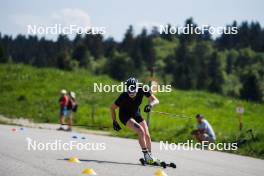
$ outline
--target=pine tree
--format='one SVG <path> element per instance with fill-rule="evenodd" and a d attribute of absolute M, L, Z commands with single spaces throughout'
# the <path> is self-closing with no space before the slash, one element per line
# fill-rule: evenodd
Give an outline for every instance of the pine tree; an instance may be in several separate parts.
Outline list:
<path fill-rule="evenodd" d="M 209 74 L 211 81 L 209 85 L 209 90 L 213 92 L 215 92 L 222 93 L 223 89 L 223 85 L 225 81 L 225 65 L 224 60 L 225 62 L 225 57 L 224 53 L 222 53 L 215 51 L 209 61 Z"/>

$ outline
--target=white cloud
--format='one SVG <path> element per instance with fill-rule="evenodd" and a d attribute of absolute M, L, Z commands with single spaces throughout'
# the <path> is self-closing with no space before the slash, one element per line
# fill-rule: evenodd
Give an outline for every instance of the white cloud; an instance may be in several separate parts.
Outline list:
<path fill-rule="evenodd" d="M 60 9 L 58 10 L 45 15 L 40 16 L 36 15 L 28 14 L 16 14 L 11 16 L 11 20 L 12 20 L 18 34 L 19 33 L 27 33 L 27 26 L 30 25 L 43 26 L 47 27 L 57 25 L 65 26 L 74 25 L 80 27 L 91 27 L 90 18 L 88 14 L 84 11 L 80 9 L 64 8 L 66 9 Z M 57 37 L 53 35 L 46 35 L 45 37 L 49 38 L 54 39 Z M 42 36 L 44 35 L 39 35 Z"/>
<path fill-rule="evenodd" d="M 90 22 L 90 18 L 88 14 L 84 11 L 80 9 L 73 9 L 68 8 L 64 9 L 61 9 L 46 16 L 39 16 L 28 14 L 21 14 L 13 15 L 12 18 L 15 24 L 20 26 L 23 27 L 27 26 L 28 24 L 43 25 L 50 25 L 59 24 L 67 26 L 70 25 L 87 26 L 91 26 Z"/>
<path fill-rule="evenodd" d="M 66 26 L 73 25 L 71 24 L 84 27 L 91 26 L 90 22 L 90 18 L 88 14 L 84 11 L 80 9 L 75 9 L 65 8 L 67 9 L 63 9 L 56 11 L 58 12 L 53 12 L 51 15 L 51 19 L 52 23 L 65 25 Z"/>

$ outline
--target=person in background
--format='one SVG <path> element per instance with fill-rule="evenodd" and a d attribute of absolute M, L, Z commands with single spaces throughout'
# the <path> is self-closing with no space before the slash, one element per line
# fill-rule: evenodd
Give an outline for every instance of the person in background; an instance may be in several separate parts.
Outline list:
<path fill-rule="evenodd" d="M 213 129 L 209 122 L 205 119 L 204 119 L 203 115 L 198 114 L 196 115 L 197 125 L 197 129 L 192 131 L 192 135 L 194 135 L 197 140 L 201 143 L 204 141 L 211 143 L 214 143 L 216 139 L 216 137 Z"/>
<path fill-rule="evenodd" d="M 68 112 L 67 107 L 69 99 L 68 101 L 67 91 L 64 88 L 60 93 L 61 95 L 59 99 L 60 111 L 60 127 L 56 130 L 64 130 L 63 125 L 65 124 L 64 120 L 66 116 L 67 118 Z"/>
<path fill-rule="evenodd" d="M 66 131 L 72 131 L 73 117 L 73 113 L 77 111 L 77 109 L 78 105 L 77 107 L 76 95 L 75 93 L 71 91 L 68 95 L 68 102 L 67 106 L 68 116 L 67 115 L 68 119 L 67 118 L 68 122 L 68 129 L 67 127 Z"/>

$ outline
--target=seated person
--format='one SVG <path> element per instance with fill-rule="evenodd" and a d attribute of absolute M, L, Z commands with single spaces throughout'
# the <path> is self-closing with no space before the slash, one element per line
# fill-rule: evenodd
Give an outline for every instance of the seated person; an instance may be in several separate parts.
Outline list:
<path fill-rule="evenodd" d="M 204 119 L 203 115 L 197 114 L 196 116 L 197 122 L 198 126 L 197 124 L 197 129 L 192 131 L 192 135 L 194 135 L 197 140 L 201 143 L 204 141 L 206 141 L 210 143 L 214 143 L 216 139 L 216 137 L 214 131 L 212 127 L 206 119 Z"/>

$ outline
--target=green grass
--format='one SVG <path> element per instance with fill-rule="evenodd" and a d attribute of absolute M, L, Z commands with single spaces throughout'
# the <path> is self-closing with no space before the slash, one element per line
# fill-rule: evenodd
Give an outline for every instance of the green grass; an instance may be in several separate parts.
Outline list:
<path fill-rule="evenodd" d="M 95 76 L 83 70 L 71 72 L 67 72 L 54 69 L 42 69 L 21 65 L 0 65 L 0 113 L 11 118 L 23 117 L 39 122 L 57 123 L 59 110 L 58 105 L 59 91 L 64 88 L 68 90 L 72 90 L 76 92 L 79 105 L 79 110 L 75 115 L 75 124 L 84 125 L 91 129 L 100 129 L 109 130 L 114 135 L 130 138 L 135 138 L 136 136 L 128 130 L 123 128 L 120 133 L 113 132 L 109 110 L 110 105 L 118 95 L 118 93 L 93 93 L 93 82 L 108 84 L 118 83 L 105 76 Z M 193 116 L 198 113 L 204 114 L 206 118 L 212 125 L 216 133 L 218 142 L 231 142 L 236 140 L 240 135 L 238 128 L 238 117 L 235 111 L 236 104 L 241 104 L 245 107 L 244 124 L 244 130 L 252 128 L 257 138 L 256 142 L 250 142 L 244 145 L 235 153 L 257 157 L 264 158 L 264 105 L 250 102 L 241 101 L 227 97 L 200 91 L 184 91 L 174 90 L 170 93 L 161 93 L 157 95 L 160 101 L 160 105 L 155 108 L 155 110 L 178 114 L 183 114 Z M 190 135 L 191 130 L 195 127 L 195 119 L 179 119 L 153 113 L 151 117 L 151 125 L 150 129 L 153 140 L 158 141 L 183 142 L 189 139 L 193 139 Z M 95 108 L 95 117 L 93 121 L 91 116 L 92 108 Z M 146 104 L 145 100 L 142 106 Z"/>

